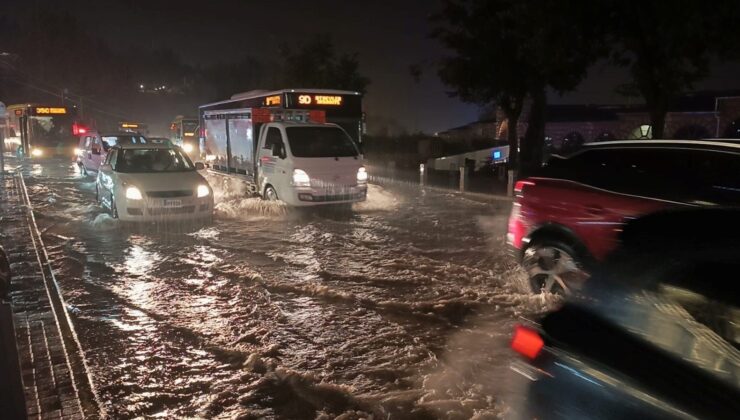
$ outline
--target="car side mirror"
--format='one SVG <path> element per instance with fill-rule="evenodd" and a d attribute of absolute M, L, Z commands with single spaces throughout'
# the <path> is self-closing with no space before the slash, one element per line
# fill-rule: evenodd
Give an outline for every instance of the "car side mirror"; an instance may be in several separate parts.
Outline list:
<path fill-rule="evenodd" d="M 274 157 L 278 157 L 283 160 L 286 156 L 284 145 L 281 143 L 274 143 L 272 146 L 272 154 Z"/>
<path fill-rule="evenodd" d="M 195 169 L 199 171 L 205 169 L 205 164 L 202 162 L 195 162 Z"/>

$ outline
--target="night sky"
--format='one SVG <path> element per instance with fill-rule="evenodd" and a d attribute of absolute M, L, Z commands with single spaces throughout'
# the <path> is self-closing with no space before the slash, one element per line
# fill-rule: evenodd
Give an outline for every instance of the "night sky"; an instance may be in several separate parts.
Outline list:
<path fill-rule="evenodd" d="M 427 67 L 420 83 L 415 83 L 409 73 L 409 65 L 417 63 L 434 61 L 446 52 L 429 36 L 430 28 L 427 18 L 437 7 L 438 2 L 433 0 L 362 1 L 342 0 L 212 0 L 208 1 L 128 0 L 1 0 L 5 7 L 37 7 L 67 10 L 79 18 L 91 31 L 105 39 L 114 50 L 166 47 L 175 49 L 186 62 L 196 64 L 205 61 L 228 61 L 247 54 L 267 60 L 276 60 L 279 44 L 307 40 L 317 33 L 331 33 L 340 52 L 358 52 L 362 73 L 372 79 L 364 105 L 370 120 L 396 121 L 408 131 L 420 130 L 431 133 L 475 120 L 480 112 L 477 106 L 465 104 L 448 96 L 432 67 Z M 609 103 L 625 101 L 613 93 L 614 86 L 626 80 L 625 71 L 599 63 L 591 69 L 590 76 L 577 91 L 562 99 L 551 94 L 551 102 L 585 103 Z M 740 65 L 727 65 L 716 68 L 711 79 L 697 88 L 740 88 Z"/>

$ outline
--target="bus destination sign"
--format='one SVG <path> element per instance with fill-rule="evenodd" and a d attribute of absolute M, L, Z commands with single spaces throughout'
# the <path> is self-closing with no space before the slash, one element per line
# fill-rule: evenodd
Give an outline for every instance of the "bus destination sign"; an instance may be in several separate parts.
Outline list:
<path fill-rule="evenodd" d="M 67 113 L 67 109 L 63 107 L 36 107 L 35 110 L 35 114 L 38 115 L 58 115 L 65 114 Z"/>

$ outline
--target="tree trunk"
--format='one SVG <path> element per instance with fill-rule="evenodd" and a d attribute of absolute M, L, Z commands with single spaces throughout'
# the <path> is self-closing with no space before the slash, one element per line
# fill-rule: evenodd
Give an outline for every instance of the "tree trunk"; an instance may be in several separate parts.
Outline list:
<path fill-rule="evenodd" d="M 535 171 L 540 167 L 542 163 L 545 133 L 547 97 L 544 85 L 543 87 L 532 94 L 532 103 L 529 114 L 528 125 L 521 148 L 520 165 L 522 177 L 527 176 Z"/>
<path fill-rule="evenodd" d="M 657 107 L 651 106 L 649 114 L 650 114 L 652 137 L 654 139 L 663 139 L 665 134 L 665 121 L 667 112 L 664 107 Z"/>

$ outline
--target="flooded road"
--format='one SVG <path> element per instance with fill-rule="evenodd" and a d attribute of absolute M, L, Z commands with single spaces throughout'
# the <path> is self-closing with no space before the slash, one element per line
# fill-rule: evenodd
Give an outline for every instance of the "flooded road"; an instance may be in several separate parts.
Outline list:
<path fill-rule="evenodd" d="M 213 224 L 205 226 L 123 226 L 95 205 L 93 178 L 84 178 L 68 161 L 29 165 L 24 172 L 30 198 L 88 364 L 93 384 L 106 414 L 112 418 L 440 418 L 501 417 L 509 410 L 507 372 L 511 356 L 506 345 L 517 316 L 533 317 L 553 303 L 522 292 L 522 276 L 506 258 L 503 243 L 509 207 L 507 202 L 483 203 L 451 194 L 371 185 L 367 202 L 356 205 L 351 213 L 288 210 L 280 205 L 245 197 L 239 189 L 226 186 L 221 178 L 211 177 L 218 209 Z"/>

